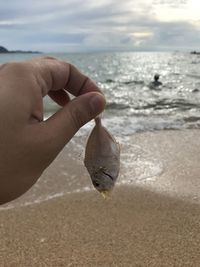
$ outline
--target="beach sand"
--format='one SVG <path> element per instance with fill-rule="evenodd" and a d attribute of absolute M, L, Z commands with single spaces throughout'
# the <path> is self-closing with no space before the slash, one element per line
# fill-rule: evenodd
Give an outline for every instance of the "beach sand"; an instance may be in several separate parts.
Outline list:
<path fill-rule="evenodd" d="M 141 146 L 144 150 L 152 152 L 162 163 L 163 169 L 159 175 L 147 183 L 116 187 L 110 199 L 104 200 L 96 191 L 84 192 L 69 194 L 37 204 L 0 211 L 0 267 L 29 267 L 33 266 L 42 267 L 77 266 L 90 267 L 101 266 L 105 267 L 114 266 L 142 266 L 154 266 L 158 267 L 165 266 L 196 267 L 200 266 L 200 137 L 200 130 L 186 130 L 184 131 L 167 131 L 139 133 L 131 137 L 133 144 Z M 69 151 L 66 147 L 57 159 L 43 175 L 49 175 L 54 171 L 59 172 L 59 167 L 66 162 L 70 163 L 71 172 L 75 175 L 82 174 L 87 181 L 88 177 L 82 166 L 77 167 L 75 163 L 69 157 Z"/>

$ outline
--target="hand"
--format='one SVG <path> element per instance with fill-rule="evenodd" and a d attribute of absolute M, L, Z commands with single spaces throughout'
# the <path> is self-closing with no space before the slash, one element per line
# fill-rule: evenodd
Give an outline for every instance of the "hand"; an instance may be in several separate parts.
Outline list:
<path fill-rule="evenodd" d="M 29 61 L 16 63 L 8 63 L 0 66 L 0 204 L 7 202 L 19 196 L 29 189 L 37 180 L 61 150 L 79 129 L 79 128 L 102 112 L 105 106 L 105 100 L 99 88 L 87 77 L 80 72 L 72 65 L 62 61 L 48 57 L 44 58 L 34 59 Z M 43 122 L 43 103 L 42 98 L 47 94 L 56 102 L 63 107 L 51 117 Z M 67 91 L 77 97 L 70 101 Z"/>

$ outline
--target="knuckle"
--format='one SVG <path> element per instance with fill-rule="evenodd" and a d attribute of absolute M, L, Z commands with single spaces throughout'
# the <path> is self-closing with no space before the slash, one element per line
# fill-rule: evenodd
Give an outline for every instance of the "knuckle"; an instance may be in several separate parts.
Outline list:
<path fill-rule="evenodd" d="M 50 56 L 43 56 L 45 57 L 41 57 L 41 59 L 48 60 L 57 60 L 57 58 Z"/>
<path fill-rule="evenodd" d="M 17 74 L 23 74 L 23 75 L 28 73 L 29 71 L 30 73 L 30 69 L 31 65 L 27 62 L 9 62 L 7 63 L 2 65 L 1 68 L 2 69 L 8 72 L 11 72 Z"/>

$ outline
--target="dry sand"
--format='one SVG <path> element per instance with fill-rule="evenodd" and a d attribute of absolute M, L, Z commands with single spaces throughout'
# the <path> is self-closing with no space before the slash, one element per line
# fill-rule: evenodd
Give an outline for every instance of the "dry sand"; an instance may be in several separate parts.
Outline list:
<path fill-rule="evenodd" d="M 200 261 L 200 136 L 200 131 L 193 130 L 174 131 L 138 134 L 133 136 L 133 144 L 140 144 L 143 148 L 153 152 L 163 162 L 163 173 L 153 181 L 143 186 L 122 186 L 115 189 L 111 199 L 105 201 L 96 191 L 70 194 L 35 205 L 0 211 L 0 267 L 29 267 L 33 266 L 42 267 L 77 266 L 90 267 L 101 266 L 105 267 L 114 266 L 145 266 L 161 266 L 200 267 Z M 60 157 L 67 157 L 65 150 Z M 59 161 L 53 164 L 55 168 Z M 76 165 L 73 170 L 76 172 Z"/>

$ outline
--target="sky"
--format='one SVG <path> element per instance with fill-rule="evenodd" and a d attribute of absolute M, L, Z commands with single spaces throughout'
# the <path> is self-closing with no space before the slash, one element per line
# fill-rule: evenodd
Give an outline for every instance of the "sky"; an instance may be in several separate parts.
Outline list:
<path fill-rule="evenodd" d="M 200 0 L 56 0 L 20 0 L 16 1 L 10 0 L 0 0 L 0 45 L 7 47 L 10 50 L 20 49 L 25 50 L 36 50 L 46 52 L 75 52 L 98 51 L 147 51 L 192 50 L 200 50 Z"/>

